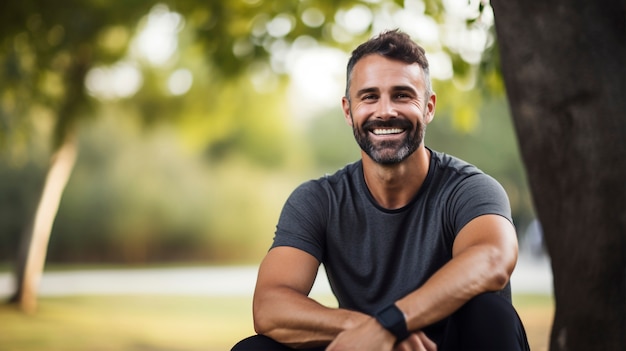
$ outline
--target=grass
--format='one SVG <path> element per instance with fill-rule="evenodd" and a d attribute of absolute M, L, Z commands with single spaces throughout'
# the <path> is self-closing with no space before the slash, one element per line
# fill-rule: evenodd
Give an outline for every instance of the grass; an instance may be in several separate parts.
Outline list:
<path fill-rule="evenodd" d="M 549 348 L 549 340 L 554 314 L 554 301 L 552 296 L 546 295 L 513 295 L 513 302 L 518 312 L 526 330 L 531 350 L 536 351 L 547 351 Z"/>
<path fill-rule="evenodd" d="M 0 305 L 0 350 L 5 351 L 110 351 L 115 350 L 144 351 L 191 351 L 200 350 L 207 351 L 228 350 L 237 341 L 253 333 L 251 318 L 251 301 L 248 297 L 152 296 L 87 296 L 44 298 L 39 300 L 39 311 L 34 315 L 26 315 L 9 305 Z M 515 295 L 514 302 L 526 327 L 532 351 L 547 350 L 548 338 L 553 312 L 553 302 L 551 296 L 531 295 Z M 332 298 L 321 297 L 324 303 L 332 303 Z"/>

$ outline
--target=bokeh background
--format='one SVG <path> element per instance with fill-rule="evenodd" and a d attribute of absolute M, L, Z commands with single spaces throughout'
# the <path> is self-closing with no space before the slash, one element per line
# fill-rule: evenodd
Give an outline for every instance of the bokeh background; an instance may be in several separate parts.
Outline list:
<path fill-rule="evenodd" d="M 524 258 L 546 260 L 509 114 L 496 53 L 492 11 L 487 2 L 458 0 L 283 1 L 243 0 L 106 2 L 93 0 L 58 3 L 43 1 L 7 2 L 1 5 L 0 70 L 0 270 L 9 278 L 18 264 L 20 248 L 33 224 L 48 171 L 57 150 L 70 142 L 78 152 L 61 197 L 50 234 L 45 272 L 144 269 L 168 267 L 255 267 L 268 249 L 281 207 L 290 192 L 301 182 L 330 173 L 359 158 L 359 150 L 339 108 L 345 82 L 345 65 L 352 47 L 382 30 L 401 28 L 426 48 L 438 102 L 436 117 L 426 132 L 426 145 L 470 161 L 500 181 L 509 194 Z M 242 334 L 207 328 L 202 319 L 221 309 L 220 320 L 239 308 L 242 312 L 229 325 L 241 325 L 251 332 L 248 295 L 232 300 L 208 300 L 196 297 L 153 301 L 154 295 L 138 300 L 109 300 L 104 293 L 86 300 L 83 312 L 80 297 L 42 297 L 38 318 L 54 311 L 79 316 L 110 312 L 111 306 L 136 308 L 145 302 L 146 310 L 134 311 L 133 316 L 145 316 L 151 306 L 166 306 L 164 314 L 150 319 L 169 319 L 176 311 L 204 312 L 200 315 L 185 315 L 187 330 L 197 323 L 206 327 L 201 333 L 226 334 L 225 341 L 201 341 L 217 350 Z M 82 345 L 54 337 L 61 329 L 36 329 L 16 311 L 0 310 L 0 319 L 22 327 L 9 335 L 0 329 L 0 349 L 14 350 L 73 349 L 108 350 L 97 331 L 84 331 L 88 336 Z M 179 341 L 150 341 L 127 343 L 118 335 L 106 339 L 119 341 L 117 349 L 196 349 Z M 545 337 L 549 329 L 550 295 L 541 295 L 539 319 Z M 7 277 L 4 293 L 8 299 L 15 284 Z M 175 325 L 167 325 L 168 334 L 177 334 Z M 108 323 L 94 329 L 112 328 Z"/>
<path fill-rule="evenodd" d="M 444 1 L 440 19 L 429 17 L 422 1 L 406 1 L 403 7 L 391 1 L 337 3 L 331 20 L 312 2 L 296 1 L 296 13 L 280 12 L 271 18 L 262 1 L 242 0 L 194 7 L 185 17 L 166 5 L 156 3 L 142 15 L 119 24 L 117 18 L 103 18 L 101 28 L 90 28 L 97 40 L 86 42 L 73 38 L 67 24 L 34 9 L 23 19 L 23 29 L 3 40 L 4 75 L 23 79 L 15 83 L 3 78 L 2 130 L 0 261 L 14 260 L 16 244 L 32 219 L 60 129 L 73 121 L 78 141 L 78 157 L 65 190 L 52 231 L 48 255 L 50 263 L 141 263 L 179 261 L 214 263 L 255 263 L 269 244 L 280 206 L 294 186 L 307 179 L 329 173 L 359 158 L 358 150 L 339 108 L 345 82 L 345 66 L 350 49 L 361 40 L 383 29 L 402 28 L 427 48 L 438 101 L 436 120 L 428 129 L 426 145 L 470 161 L 499 180 L 509 193 L 517 228 L 522 235 L 534 217 L 500 78 L 492 71 L 481 70 L 480 65 L 494 64 L 491 52 L 494 40 L 487 12 L 480 16 L 477 5 L 461 1 Z M 72 44 L 88 45 L 91 57 L 82 81 L 86 96 L 72 96 L 65 79 L 72 62 Z M 205 29 L 204 19 L 217 4 L 242 13 L 230 15 L 243 23 L 224 23 L 225 28 Z M 61 105 L 74 98 L 91 109 L 77 112 L 70 119 Z M 212 36 L 230 36 L 232 47 L 211 49 Z M 320 33 L 318 38 L 306 34 L 285 38 L 300 26 L 309 26 Z M 64 9 L 68 22 L 82 20 L 76 10 Z M 482 25 L 465 25 L 468 20 L 479 16 Z M 123 12 L 124 5 L 106 5 Z"/>

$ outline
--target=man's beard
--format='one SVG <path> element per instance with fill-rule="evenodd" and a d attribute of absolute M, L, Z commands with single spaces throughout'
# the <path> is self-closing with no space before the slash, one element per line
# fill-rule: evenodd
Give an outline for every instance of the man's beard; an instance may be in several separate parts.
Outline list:
<path fill-rule="evenodd" d="M 365 122 L 360 129 L 355 125 L 353 119 L 353 133 L 358 144 L 363 151 L 373 160 L 377 163 L 384 165 L 391 165 L 399 163 L 403 161 L 416 151 L 422 142 L 425 134 L 425 125 L 419 122 L 415 126 L 405 119 L 394 118 L 385 121 L 379 120 L 370 120 Z M 405 137 L 399 141 L 394 140 L 374 141 L 369 131 L 375 128 L 403 128 L 406 132 Z"/>

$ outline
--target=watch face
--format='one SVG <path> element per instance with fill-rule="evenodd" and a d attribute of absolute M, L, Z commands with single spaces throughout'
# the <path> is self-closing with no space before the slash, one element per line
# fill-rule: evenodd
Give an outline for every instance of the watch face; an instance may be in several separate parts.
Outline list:
<path fill-rule="evenodd" d="M 387 308 L 380 313 L 380 317 L 385 320 L 388 324 L 396 324 L 397 322 L 398 321 L 393 319 L 397 319 L 397 316 L 396 311 L 395 311 L 391 308 Z"/>
<path fill-rule="evenodd" d="M 401 341 L 405 339 L 409 334 L 408 332 L 404 315 L 395 305 L 391 305 L 380 311 L 376 316 L 376 318 L 382 326 L 396 336 L 397 340 Z"/>

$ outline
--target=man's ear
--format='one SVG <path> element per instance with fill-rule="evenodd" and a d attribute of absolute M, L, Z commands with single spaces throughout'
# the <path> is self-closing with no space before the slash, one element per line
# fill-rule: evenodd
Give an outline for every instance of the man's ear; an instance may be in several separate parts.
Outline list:
<path fill-rule="evenodd" d="M 350 126 L 354 125 L 353 124 L 353 123 L 350 111 L 350 103 L 348 99 L 344 96 L 342 99 L 342 109 L 346 123 Z"/>
<path fill-rule="evenodd" d="M 434 119 L 436 106 L 436 93 L 432 92 L 429 97 L 427 103 L 427 107 L 426 112 L 424 117 L 424 121 L 427 125 L 428 124 Z"/>

